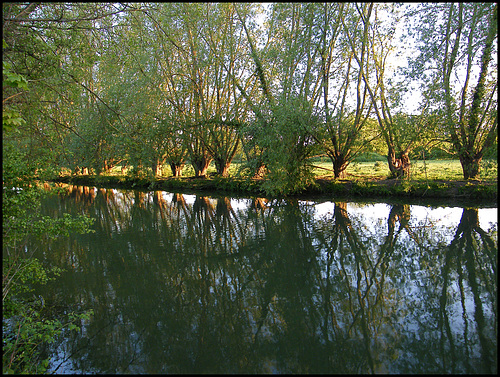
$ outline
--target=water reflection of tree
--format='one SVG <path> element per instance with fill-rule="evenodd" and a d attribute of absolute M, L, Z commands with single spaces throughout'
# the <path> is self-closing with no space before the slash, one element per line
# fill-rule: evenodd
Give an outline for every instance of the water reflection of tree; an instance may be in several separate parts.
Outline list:
<path fill-rule="evenodd" d="M 444 348 L 448 346 L 451 354 L 450 361 L 443 356 L 442 361 L 443 370 L 447 370 L 447 362 L 451 364 L 452 371 L 462 371 L 460 367 L 464 367 L 467 373 L 473 372 L 494 373 L 497 368 L 496 362 L 497 348 L 496 339 L 491 338 L 491 334 L 496 333 L 493 329 L 494 324 L 489 318 L 485 318 L 485 310 L 482 296 L 486 296 L 491 302 L 496 318 L 496 312 L 497 248 L 491 237 L 479 227 L 478 209 L 464 209 L 461 220 L 454 237 L 446 251 L 444 263 L 442 270 L 442 291 L 440 299 L 439 316 L 440 347 L 443 351 L 441 355 L 446 355 Z M 450 287 L 454 279 L 458 282 L 462 314 L 464 320 L 463 337 L 453 333 L 451 328 L 448 307 L 450 299 Z M 476 335 L 470 333 L 469 326 L 468 311 L 466 306 L 468 292 L 472 295 L 474 306 L 473 312 L 475 323 L 477 327 Z M 479 365 L 471 365 L 472 347 L 470 336 L 478 336 L 480 357 Z"/>
<path fill-rule="evenodd" d="M 442 239 L 436 247 L 429 248 L 414 260 L 420 264 L 419 272 L 420 276 L 413 284 L 412 290 L 407 290 L 413 296 L 412 306 L 407 308 L 407 313 L 402 329 L 405 334 L 400 347 L 412 356 L 405 360 L 397 360 L 395 364 L 401 372 L 406 373 L 490 373 L 497 370 L 496 359 L 497 350 L 496 337 L 496 286 L 497 245 L 492 237 L 479 227 L 477 209 L 464 209 L 462 217 L 451 240 Z M 437 235 L 430 228 L 427 239 L 436 239 Z"/>
<path fill-rule="evenodd" d="M 420 321 L 414 338 L 401 322 L 402 318 L 420 318 L 439 306 L 439 299 L 430 287 L 420 287 L 418 293 L 425 303 L 415 306 L 403 296 L 424 274 L 435 288 L 441 280 L 432 280 L 443 264 L 453 266 L 452 258 L 445 263 L 440 258 L 440 250 L 429 241 L 437 235 L 423 232 L 419 224 L 412 223 L 409 206 L 397 205 L 392 206 L 386 223 L 367 225 L 366 220 L 349 212 L 346 203 L 336 203 L 332 216 L 316 220 L 312 205 L 298 201 L 285 203 L 277 201 L 255 206 L 249 199 L 247 209 L 235 210 L 228 198 L 196 197 L 193 204 L 187 204 L 182 194 L 140 193 L 107 190 L 97 192 L 92 206 L 84 205 L 100 219 L 97 234 L 71 241 L 82 250 L 66 249 L 66 253 L 76 253 L 81 262 L 81 274 L 71 273 L 56 293 L 67 300 L 93 307 L 97 315 L 85 328 L 87 337 L 82 334 L 64 345 L 70 349 L 81 349 L 73 359 L 82 371 L 157 373 L 222 372 L 258 373 L 265 372 L 324 373 L 446 371 L 446 367 L 437 370 L 429 349 L 438 356 L 451 353 L 428 344 L 441 342 L 436 327 L 438 317 Z M 496 247 L 491 240 L 488 252 L 477 249 L 471 254 L 463 253 L 462 260 L 467 261 L 474 257 L 476 281 L 486 280 L 486 285 L 493 296 L 496 285 Z M 443 268 L 442 279 L 448 275 L 448 286 L 457 279 Z M 478 289 L 477 299 L 485 303 L 483 288 Z M 405 355 L 414 354 L 415 366 L 411 363 Z M 467 334 L 476 334 L 471 323 Z M 54 248 L 54 259 L 60 253 Z M 486 324 L 484 334 L 491 332 Z"/>
<path fill-rule="evenodd" d="M 332 344 L 331 348 L 337 350 L 336 357 L 342 360 L 340 372 L 382 372 L 387 370 L 384 361 L 395 359 L 398 340 L 397 332 L 391 320 L 398 305 L 398 301 L 391 293 L 394 289 L 388 270 L 394 251 L 397 239 L 403 229 L 408 232 L 409 206 L 396 205 L 392 207 L 388 220 L 388 231 L 384 241 L 382 227 L 375 227 L 372 232 L 379 237 L 367 237 L 366 224 L 351 220 L 347 210 L 347 203 L 335 203 L 332 219 L 324 218 L 318 225 L 318 237 L 321 241 L 321 249 L 325 256 L 325 263 L 322 267 L 320 283 L 324 302 L 322 331 L 326 342 Z M 389 280 L 389 288 L 385 289 L 386 278 Z M 400 226 L 396 232 L 396 224 L 399 220 Z"/>

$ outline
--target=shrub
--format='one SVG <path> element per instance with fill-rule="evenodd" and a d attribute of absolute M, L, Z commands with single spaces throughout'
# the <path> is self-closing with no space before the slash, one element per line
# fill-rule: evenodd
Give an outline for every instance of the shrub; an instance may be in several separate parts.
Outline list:
<path fill-rule="evenodd" d="M 386 157 L 375 152 L 363 152 L 357 156 L 352 160 L 355 162 L 370 162 L 387 161 Z"/>

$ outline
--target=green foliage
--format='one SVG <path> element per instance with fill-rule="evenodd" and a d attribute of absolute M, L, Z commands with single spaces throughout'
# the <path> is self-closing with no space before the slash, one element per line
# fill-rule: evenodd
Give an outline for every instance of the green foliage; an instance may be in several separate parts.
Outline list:
<path fill-rule="evenodd" d="M 19 74 L 12 71 L 12 67 L 10 63 L 3 61 L 3 84 L 14 88 L 28 90 L 28 81 L 24 76 Z M 5 40 L 4 42 L 4 48 L 5 46 Z"/>
<path fill-rule="evenodd" d="M 61 268 L 44 266 L 38 259 L 20 256 L 14 252 L 16 248 L 8 247 L 3 250 L 7 250 L 3 257 L 3 298 L 2 302 L 3 324 L 3 374 L 34 373 L 44 373 L 48 365 L 48 359 L 41 359 L 40 350 L 42 345 L 54 342 L 64 329 L 79 331 L 78 322 L 88 319 L 92 314 L 92 310 L 80 314 L 72 313 L 62 318 L 48 318 L 47 310 L 43 297 L 32 294 L 36 287 L 43 286 L 48 282 L 57 278 L 62 272 Z"/>
<path fill-rule="evenodd" d="M 497 179 L 498 177 L 498 161 L 496 160 L 483 160 L 481 175 L 482 178 L 491 179 Z"/>
<path fill-rule="evenodd" d="M 467 184 L 459 188 L 459 194 L 466 197 L 478 199 L 493 198 L 498 197 L 497 186 L 490 186 L 480 185 L 469 182 Z"/>
<path fill-rule="evenodd" d="M 316 146 L 310 132 L 318 121 L 309 104 L 305 101 L 298 98 L 293 98 L 280 101 L 273 111 L 273 119 L 259 143 L 266 148 L 266 165 L 269 171 L 265 181 L 263 187 L 269 195 L 285 195 L 298 193 L 314 181 L 313 168 L 309 160 L 316 153 Z"/>
<path fill-rule="evenodd" d="M 44 303 L 42 299 L 36 301 L 19 303 L 16 305 L 17 315 L 8 319 L 6 324 L 4 321 L 3 346 L 3 374 L 42 374 L 46 372 L 49 365 L 49 359 L 42 359 L 40 352 L 42 344 L 49 344 L 55 342 L 60 334 L 66 329 L 69 331 L 80 331 L 80 323 L 87 321 L 93 313 L 93 309 L 82 313 L 69 313 L 64 320 L 58 319 L 48 319 L 43 317 L 43 309 Z"/>
<path fill-rule="evenodd" d="M 377 162 L 379 161 L 384 162 L 388 161 L 386 157 L 378 153 L 374 152 L 364 152 L 359 154 L 352 160 L 355 162 Z"/>
<path fill-rule="evenodd" d="M 36 239 L 42 237 L 52 239 L 67 235 L 71 232 L 89 233 L 93 219 L 81 215 L 73 217 L 65 213 L 62 218 L 55 219 L 39 215 L 40 200 L 46 193 L 36 185 L 35 176 L 43 161 L 31 158 L 26 150 L 18 148 L 14 139 L 6 139 L 3 144 L 2 174 L 3 182 L 2 202 L 3 230 L 2 277 L 2 310 L 4 318 L 3 345 L 3 373 L 44 373 L 49 362 L 40 358 L 40 346 L 46 342 L 52 342 L 68 324 L 75 322 L 76 317 L 68 319 L 50 319 L 42 309 L 44 305 L 42 297 L 32 299 L 30 295 L 36 287 L 45 284 L 62 272 L 56 266 L 45 266 L 36 259 L 32 258 L 27 242 L 28 238 Z"/>
<path fill-rule="evenodd" d="M 28 84 L 27 80 L 24 76 L 14 72 L 10 63 L 3 61 L 3 86 L 4 98 L 7 94 L 9 96 L 3 99 L 3 131 L 8 131 L 14 128 L 22 125 L 26 123 L 20 114 L 17 106 L 9 104 L 9 99 L 16 97 L 19 93 L 12 94 L 6 87 L 17 89 L 28 90 Z M 3 48 L 7 47 L 5 40 L 3 42 Z"/>

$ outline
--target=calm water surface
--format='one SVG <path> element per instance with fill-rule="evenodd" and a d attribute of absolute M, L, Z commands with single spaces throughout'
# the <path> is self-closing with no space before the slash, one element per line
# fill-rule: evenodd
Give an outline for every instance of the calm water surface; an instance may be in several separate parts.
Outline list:
<path fill-rule="evenodd" d="M 85 213 L 95 219 L 94 232 L 36 246 L 35 256 L 66 269 L 61 277 L 41 290 L 46 301 L 62 312 L 94 309 L 94 316 L 82 325 L 81 331 L 66 334 L 60 342 L 50 348 L 51 372 L 62 373 L 497 373 L 497 208 L 471 208 L 355 202 L 245 199 L 79 187 L 73 186 L 68 195 L 51 197 L 43 203 L 43 212 L 52 215 Z"/>

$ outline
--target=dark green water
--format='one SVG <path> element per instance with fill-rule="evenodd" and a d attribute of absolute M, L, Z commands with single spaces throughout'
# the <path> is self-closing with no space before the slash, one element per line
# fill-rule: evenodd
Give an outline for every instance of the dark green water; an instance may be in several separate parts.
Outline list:
<path fill-rule="evenodd" d="M 36 257 L 66 269 L 59 279 L 45 287 L 42 293 L 46 301 L 62 311 L 93 309 L 95 314 L 78 333 L 69 334 L 51 349 L 51 372 L 61 373 L 497 373 L 497 208 L 434 207 L 421 205 L 319 201 L 271 201 L 118 190 L 75 187 L 70 195 L 48 198 L 43 205 L 43 212 L 57 217 L 65 213 L 85 213 L 96 219 L 93 233 L 37 246 Z"/>

